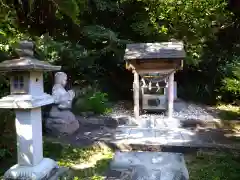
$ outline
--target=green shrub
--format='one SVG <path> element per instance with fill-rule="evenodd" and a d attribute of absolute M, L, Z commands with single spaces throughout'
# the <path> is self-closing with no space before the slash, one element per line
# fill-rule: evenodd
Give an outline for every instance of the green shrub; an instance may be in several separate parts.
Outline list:
<path fill-rule="evenodd" d="M 112 110 L 109 105 L 109 102 L 107 93 L 104 93 L 100 91 L 91 90 L 87 92 L 84 95 L 77 97 L 73 108 L 75 113 L 78 114 L 81 112 L 86 112 L 90 111 L 95 113 L 96 114 L 103 114 L 111 112 Z"/>
<path fill-rule="evenodd" d="M 5 161 L 9 162 L 7 160 L 12 157 L 15 157 L 16 153 L 16 148 L 17 150 L 16 143 L 16 136 L 15 125 L 14 120 L 15 120 L 13 111 L 4 109 L 1 109 L 0 112 L 0 118 L 1 116 L 0 125 L 0 162 L 5 162 Z M 0 167 L 0 175 L 2 171 L 1 171 L 2 169 Z M 6 163 L 6 165 L 9 165 L 9 163 Z M 6 169 L 2 170 L 5 171 L 5 170 Z"/>
<path fill-rule="evenodd" d="M 3 160 L 7 157 L 12 156 L 12 154 L 8 149 L 2 148 L 0 150 L 0 160 Z"/>
<path fill-rule="evenodd" d="M 225 77 L 222 82 L 222 87 L 220 89 L 223 95 L 222 100 L 226 101 L 227 100 L 231 102 L 232 100 L 233 102 L 240 99 L 240 63 L 233 65 L 232 69 L 231 67 L 230 69 L 232 73 L 232 76 L 230 77 Z"/>
<path fill-rule="evenodd" d="M 225 78 L 223 81 L 223 90 L 224 90 L 232 94 L 236 97 L 239 97 L 240 95 L 240 80 L 232 78 Z"/>
<path fill-rule="evenodd" d="M 91 94 L 86 98 L 88 98 L 86 102 L 86 106 L 91 110 L 96 113 L 101 114 L 99 113 L 104 113 L 109 110 L 108 109 L 108 108 L 106 103 L 108 102 L 107 95 L 108 94 L 104 93 L 97 91 L 99 92 L 96 92 L 92 94 Z"/>

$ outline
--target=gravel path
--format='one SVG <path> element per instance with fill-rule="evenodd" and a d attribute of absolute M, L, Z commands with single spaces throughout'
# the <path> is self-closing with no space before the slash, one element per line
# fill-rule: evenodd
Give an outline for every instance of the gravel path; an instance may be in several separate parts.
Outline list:
<path fill-rule="evenodd" d="M 162 113 L 146 113 L 141 115 L 140 118 L 145 120 L 144 121 L 145 125 L 143 126 L 146 126 L 146 120 L 151 120 L 151 122 L 155 124 L 152 126 L 166 127 L 174 125 L 175 127 L 175 124 L 179 124 L 179 121 L 184 122 L 199 121 L 206 122 L 210 121 L 209 122 L 213 121 L 214 117 L 213 116 L 207 109 L 202 106 L 191 103 L 189 103 L 179 100 L 174 103 L 174 112 L 173 116 L 176 121 L 177 119 L 177 121 L 173 123 L 168 120 L 166 120 L 166 116 Z M 133 106 L 131 102 L 123 101 L 122 101 L 118 103 L 113 107 L 113 112 L 109 115 L 114 118 L 119 118 L 124 117 L 132 120 L 133 119 L 133 112 L 132 108 Z"/>

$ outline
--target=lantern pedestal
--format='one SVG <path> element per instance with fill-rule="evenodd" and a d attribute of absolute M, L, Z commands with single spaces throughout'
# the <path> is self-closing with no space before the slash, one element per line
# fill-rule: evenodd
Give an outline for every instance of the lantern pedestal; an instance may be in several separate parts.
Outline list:
<path fill-rule="evenodd" d="M 31 96 L 31 98 L 25 98 L 29 96 L 23 95 L 22 98 L 19 94 L 17 100 L 15 103 L 16 107 L 15 111 L 16 117 L 15 122 L 17 138 L 18 163 L 11 168 L 5 173 L 4 178 L 5 180 L 22 179 L 32 179 L 39 180 L 44 179 L 50 177 L 58 170 L 58 166 L 56 162 L 48 158 L 43 158 L 42 128 L 42 121 L 41 106 L 47 102 L 43 100 L 45 100 L 48 96 L 48 103 L 54 102 L 53 101 L 52 97 L 47 95 L 38 97 Z M 0 100 L 0 104 L 5 104 L 5 108 L 9 108 L 7 105 L 14 107 L 10 97 L 6 97 Z M 22 109 L 24 105 L 28 109 Z M 35 103 L 36 98 L 38 103 Z"/>
<path fill-rule="evenodd" d="M 25 180 L 29 179 L 40 180 L 47 179 L 49 178 L 57 172 L 58 168 L 57 163 L 54 161 L 48 158 L 43 158 L 41 161 L 41 162 L 34 166 L 28 166 L 20 165 L 18 164 L 12 167 L 5 173 L 4 178 L 5 179 L 14 180 L 12 179 L 21 180 L 19 179 Z"/>

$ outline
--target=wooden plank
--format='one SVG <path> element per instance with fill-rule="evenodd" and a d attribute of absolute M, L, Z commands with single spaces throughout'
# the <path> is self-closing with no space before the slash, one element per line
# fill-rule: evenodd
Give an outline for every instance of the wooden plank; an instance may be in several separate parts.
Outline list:
<path fill-rule="evenodd" d="M 135 68 L 136 70 L 143 69 L 160 69 L 172 69 L 172 68 L 176 69 L 181 66 L 181 62 L 183 61 L 179 59 L 177 60 L 166 60 L 160 61 L 152 60 L 144 61 L 140 61 L 136 59 L 137 60 L 132 60 L 127 62 L 126 67 L 127 65 L 128 69 L 132 69 Z"/>
<path fill-rule="evenodd" d="M 170 59 L 172 58 L 166 59 L 167 58 L 158 59 L 155 58 L 151 59 L 139 59 L 129 60 L 127 61 L 131 63 L 132 62 L 147 63 L 161 63 L 159 64 L 164 63 L 174 63 L 179 62 L 183 60 L 182 58 L 174 58 Z"/>
<path fill-rule="evenodd" d="M 129 61 L 126 62 L 126 69 L 131 70 L 136 69 L 138 72 L 143 71 L 150 71 L 148 72 L 156 71 L 160 71 L 168 69 L 173 69 L 177 70 L 178 69 L 182 69 L 183 64 L 183 60 L 180 59 L 176 61 L 171 61 L 167 60 L 163 61 L 147 61 L 142 63 L 137 60 L 133 60 Z"/>
<path fill-rule="evenodd" d="M 132 67 L 138 71 L 143 70 L 151 70 L 155 69 L 159 70 L 172 69 L 176 69 L 178 66 L 175 64 L 159 64 L 149 63 L 147 64 L 138 65 L 136 64 L 131 64 Z"/>
<path fill-rule="evenodd" d="M 137 71 L 140 75 L 140 76 L 144 76 L 144 74 L 151 73 L 155 73 L 166 74 L 170 74 L 170 73 L 175 71 L 175 69 L 173 68 L 171 69 L 166 69 L 162 70 L 161 68 L 161 70 L 157 69 L 150 69 L 152 70 L 146 69 L 147 70 L 141 69 Z"/>

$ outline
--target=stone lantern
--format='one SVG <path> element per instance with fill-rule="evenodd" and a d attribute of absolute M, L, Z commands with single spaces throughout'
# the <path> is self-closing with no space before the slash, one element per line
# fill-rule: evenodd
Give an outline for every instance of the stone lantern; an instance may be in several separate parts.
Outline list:
<path fill-rule="evenodd" d="M 54 101 L 51 95 L 44 93 L 43 80 L 43 71 L 53 71 L 60 70 L 61 66 L 53 66 L 46 62 L 40 61 L 34 58 L 33 54 L 34 43 L 27 41 L 21 41 L 17 50 L 20 58 L 11 60 L 7 60 L 1 63 L 0 64 L 0 72 L 6 72 L 10 80 L 10 95 L 7 96 L 0 99 L 0 108 L 13 109 L 15 110 L 16 118 L 15 122 L 17 139 L 18 163 L 9 169 L 4 175 L 4 179 L 34 179 L 38 180 L 43 179 L 47 179 L 57 172 L 58 167 L 56 162 L 48 158 L 43 157 L 42 127 L 42 121 L 41 106 L 52 104 Z"/>

